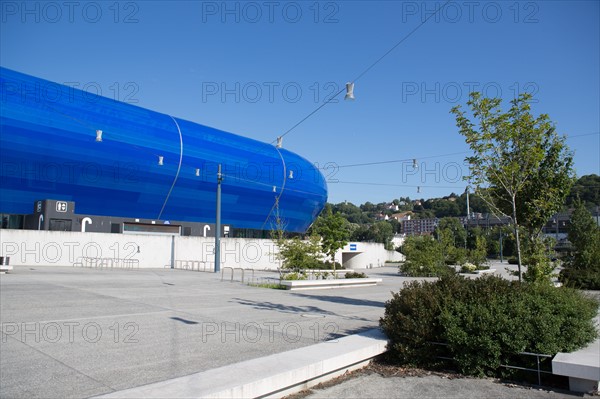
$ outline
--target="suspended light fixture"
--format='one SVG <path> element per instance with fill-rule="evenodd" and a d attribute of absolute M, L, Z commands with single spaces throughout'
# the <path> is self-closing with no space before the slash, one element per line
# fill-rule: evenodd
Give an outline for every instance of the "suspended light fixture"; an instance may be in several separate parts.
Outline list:
<path fill-rule="evenodd" d="M 282 143 L 283 137 L 279 136 L 281 137 L 277 137 L 277 142 L 276 147 L 278 148 L 282 148 Z"/>
<path fill-rule="evenodd" d="M 195 176 L 198 176 L 196 177 L 200 176 L 200 170 L 201 169 L 197 168 L 195 170 Z"/>
<path fill-rule="evenodd" d="M 164 156 L 160 156 L 159 154 L 158 159 L 158 165 L 161 166 L 164 164 Z"/>
<path fill-rule="evenodd" d="M 293 174 L 293 170 L 291 170 L 290 169 L 289 174 L 288 178 L 290 179 L 293 179 L 294 178 Z"/>
<path fill-rule="evenodd" d="M 276 190 L 276 186 L 273 186 L 272 190 L 275 194 Z"/>
<path fill-rule="evenodd" d="M 418 166 L 417 159 L 413 159 L 413 167 L 414 169 L 418 169 Z"/>
<path fill-rule="evenodd" d="M 102 137 L 103 131 L 101 130 L 96 130 L 96 137 L 95 141 L 98 142 L 102 142 Z"/>
<path fill-rule="evenodd" d="M 347 83 L 346 84 L 346 91 L 345 100 L 355 100 L 354 94 L 353 93 L 354 87 L 354 83 L 349 82 Z"/>
<path fill-rule="evenodd" d="M 421 188 L 419 185 L 417 188 L 417 193 L 420 193 L 421 192 Z"/>

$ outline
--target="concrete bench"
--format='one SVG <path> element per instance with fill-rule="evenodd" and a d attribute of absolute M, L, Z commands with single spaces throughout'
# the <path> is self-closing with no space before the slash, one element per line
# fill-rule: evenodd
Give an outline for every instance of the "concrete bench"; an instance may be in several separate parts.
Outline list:
<path fill-rule="evenodd" d="M 586 347 L 571 353 L 558 353 L 552 361 L 552 370 L 553 374 L 565 376 L 569 377 L 569 386 L 571 391 L 580 392 L 588 392 L 598 390 L 600 382 L 600 339 L 598 339 Z"/>
<path fill-rule="evenodd" d="M 339 288 L 372 286 L 376 285 L 383 280 L 379 278 L 353 278 L 349 279 L 338 279 L 316 280 L 282 280 L 280 284 L 284 286 L 288 290 L 303 290 L 326 289 Z"/>

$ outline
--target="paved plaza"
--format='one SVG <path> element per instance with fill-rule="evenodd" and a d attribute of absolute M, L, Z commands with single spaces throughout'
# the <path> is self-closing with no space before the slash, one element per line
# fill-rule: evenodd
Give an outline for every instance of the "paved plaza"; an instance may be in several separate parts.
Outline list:
<path fill-rule="evenodd" d="M 399 276 L 395 266 L 366 270 L 368 276 L 382 278 L 383 282 L 379 286 L 296 292 L 252 287 L 237 281 L 221 281 L 221 274 L 165 269 L 117 270 L 58 267 L 17 267 L 12 273 L 0 276 L 0 320 L 2 324 L 2 338 L 0 354 L 0 397 L 89 397 L 162 381 L 301 347 L 374 328 L 383 314 L 385 301 L 406 282 L 414 279 Z M 276 277 L 274 272 L 256 272 L 257 276 Z"/>
<path fill-rule="evenodd" d="M 404 281 L 393 267 L 373 270 L 368 274 L 384 277 L 383 284 L 375 287 L 297 292 L 252 287 L 236 282 L 222 281 L 219 274 L 165 269 L 113 270 L 43 267 L 20 267 L 0 278 L 2 341 L 0 359 L 1 379 L 0 396 L 5 397 L 88 397 L 185 375 L 312 344 L 376 327 L 391 290 L 398 290 Z"/>

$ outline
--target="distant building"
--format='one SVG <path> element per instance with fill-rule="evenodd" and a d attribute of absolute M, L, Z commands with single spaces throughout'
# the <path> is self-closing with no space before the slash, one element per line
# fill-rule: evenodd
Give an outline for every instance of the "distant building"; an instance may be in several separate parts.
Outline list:
<path fill-rule="evenodd" d="M 386 221 L 390 219 L 389 215 L 382 213 L 381 213 L 376 216 L 376 220 L 381 221 Z"/>
<path fill-rule="evenodd" d="M 439 221 L 439 218 L 428 218 L 424 219 L 412 219 L 404 220 L 401 224 L 401 233 L 407 235 L 429 235 L 433 233 Z"/>
<path fill-rule="evenodd" d="M 410 220 L 412 215 L 415 214 L 411 211 L 407 211 L 405 212 L 395 213 L 391 215 L 391 218 L 396 220 L 400 222 L 407 221 L 405 220 Z"/>

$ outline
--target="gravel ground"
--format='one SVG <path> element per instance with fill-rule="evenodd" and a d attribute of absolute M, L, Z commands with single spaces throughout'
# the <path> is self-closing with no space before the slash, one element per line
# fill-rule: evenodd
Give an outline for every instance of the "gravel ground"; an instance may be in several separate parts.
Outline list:
<path fill-rule="evenodd" d="M 438 398 L 522 398 L 526 399 L 565 398 L 596 398 L 600 396 L 597 392 L 590 394 L 578 394 L 564 390 L 518 384 L 490 378 L 473 378 L 447 372 L 435 372 L 419 369 L 398 367 L 375 362 L 362 369 L 344 375 L 335 379 L 294 395 L 290 395 L 285 399 L 324 398 L 398 398 L 415 399 Z"/>

